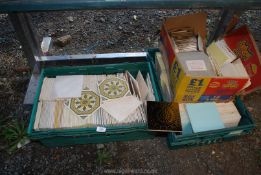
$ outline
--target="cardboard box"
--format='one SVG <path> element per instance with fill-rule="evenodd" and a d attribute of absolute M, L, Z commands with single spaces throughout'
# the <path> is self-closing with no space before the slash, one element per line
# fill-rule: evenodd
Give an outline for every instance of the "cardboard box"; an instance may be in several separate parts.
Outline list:
<path fill-rule="evenodd" d="M 206 36 L 207 33 L 206 28 L 206 19 L 207 15 L 204 13 L 198 13 L 189 15 L 166 18 L 162 26 L 160 34 L 160 50 L 163 56 L 167 61 L 169 68 L 170 79 L 173 96 L 173 100 L 177 102 L 193 102 L 216 101 L 227 101 L 232 99 L 236 94 L 240 93 L 246 84 L 250 79 L 246 77 L 223 77 L 219 76 L 211 77 L 203 77 L 187 75 L 182 67 L 180 63 L 176 58 L 177 54 L 174 48 L 174 44 L 169 34 L 169 31 L 174 29 L 191 28 L 193 29 L 194 35 L 200 35 L 203 41 L 204 50 L 205 50 Z M 257 50 L 255 50 L 255 59 L 259 60 L 259 64 L 257 67 L 260 72 L 260 58 Z M 249 37 L 249 42 L 254 43 L 253 37 Z M 229 47 L 233 45 L 228 43 Z M 233 44 L 233 41 L 229 42 Z"/>
<path fill-rule="evenodd" d="M 245 25 L 233 31 L 225 36 L 224 39 L 230 48 L 241 60 L 246 69 L 247 72 L 250 77 L 251 81 L 251 85 L 245 89 L 244 88 L 243 93 L 250 93 L 261 88 L 261 77 L 260 79 L 261 71 L 261 58 L 260 53 L 253 37 L 250 32 L 250 31 L 246 25 Z"/>

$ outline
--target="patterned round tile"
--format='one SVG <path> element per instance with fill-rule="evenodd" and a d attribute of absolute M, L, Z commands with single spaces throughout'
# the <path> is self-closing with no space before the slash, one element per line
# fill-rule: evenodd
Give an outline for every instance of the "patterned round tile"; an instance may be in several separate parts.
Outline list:
<path fill-rule="evenodd" d="M 100 103 L 100 98 L 97 94 L 92 91 L 82 91 L 82 94 L 80 98 L 72 98 L 70 103 L 70 107 L 72 111 L 73 111 L 78 115 L 85 115 L 92 114 L 98 107 L 99 109 Z"/>
<path fill-rule="evenodd" d="M 109 99 L 113 99 L 123 97 L 128 91 L 129 90 L 126 81 L 123 80 L 115 77 L 111 78 L 108 78 L 103 81 L 99 86 L 100 94 L 105 97 Z"/>

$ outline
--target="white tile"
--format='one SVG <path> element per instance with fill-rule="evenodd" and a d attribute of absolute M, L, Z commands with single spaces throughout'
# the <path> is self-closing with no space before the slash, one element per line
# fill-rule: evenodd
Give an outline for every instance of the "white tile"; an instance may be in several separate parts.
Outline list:
<path fill-rule="evenodd" d="M 105 101 L 102 105 L 101 107 L 113 117 L 118 121 L 122 121 L 126 118 L 138 108 L 142 103 L 142 102 L 135 97 L 133 96 L 126 96 L 121 98 L 108 101 Z"/>
<path fill-rule="evenodd" d="M 54 89 L 55 97 L 59 99 L 62 98 L 72 98 L 81 97 L 81 93 L 83 85 L 83 75 L 72 75 L 68 76 L 57 76 L 54 83 Z"/>
<path fill-rule="evenodd" d="M 149 92 L 148 86 L 147 85 L 140 71 L 139 71 L 137 75 L 136 80 L 138 83 L 140 93 L 141 97 L 141 100 L 144 101 L 145 101 L 147 96 Z"/>
<path fill-rule="evenodd" d="M 146 80 L 149 91 L 149 92 L 146 99 L 148 101 L 155 101 L 154 91 L 153 90 L 152 83 L 151 82 L 149 73 L 147 73 L 147 75 Z"/>
<path fill-rule="evenodd" d="M 233 127 L 238 126 L 239 122 L 240 122 L 241 116 L 233 102 L 229 102 L 227 103 L 216 103 L 218 111 L 219 111 L 221 118 L 226 128 L 227 127 Z"/>

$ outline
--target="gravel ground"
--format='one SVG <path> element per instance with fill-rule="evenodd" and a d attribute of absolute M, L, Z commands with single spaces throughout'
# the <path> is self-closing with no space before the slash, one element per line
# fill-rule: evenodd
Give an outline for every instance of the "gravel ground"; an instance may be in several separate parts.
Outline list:
<path fill-rule="evenodd" d="M 142 173 L 161 174 L 260 174 L 261 170 L 261 121 L 260 117 L 261 111 L 261 91 L 245 96 L 244 101 L 249 108 L 253 109 L 252 113 L 257 126 L 253 133 L 236 141 L 178 150 L 169 150 L 166 142 L 166 138 L 161 137 L 150 140 L 101 144 L 78 145 L 70 147 L 52 148 L 47 148 L 36 142 L 30 144 L 9 156 L 2 148 L 3 142 L 0 138 L 0 174 L 111 174 L 115 173 L 122 174 L 138 174 Z M 115 10 L 111 11 L 108 10 L 104 11 L 91 11 L 35 13 L 32 14 L 34 27 L 38 30 L 40 38 L 47 36 L 51 36 L 55 39 L 61 36 L 68 34 L 72 35 L 72 42 L 68 45 L 62 48 L 54 46 L 51 53 L 55 55 L 64 54 L 74 54 L 143 51 L 142 49 L 156 46 L 156 42 L 158 38 L 158 31 L 164 17 L 188 13 L 192 13 L 192 10 Z M 29 111 L 24 111 L 22 107 L 23 99 L 30 76 L 30 72 L 27 68 L 27 63 L 13 29 L 8 20 L 7 14 L 0 15 L 0 117 L 9 119 L 16 118 L 23 118 L 27 121 L 29 117 Z M 248 23 L 260 49 L 261 47 L 261 30 L 260 11 L 247 11 L 242 15 L 241 23 Z M 110 154 L 111 159 L 100 166 L 97 162 L 97 151 L 103 147 Z M 213 30 L 214 22 L 217 18 L 218 11 L 208 11 L 208 29 Z M 136 14 L 137 20 L 133 19 Z"/>

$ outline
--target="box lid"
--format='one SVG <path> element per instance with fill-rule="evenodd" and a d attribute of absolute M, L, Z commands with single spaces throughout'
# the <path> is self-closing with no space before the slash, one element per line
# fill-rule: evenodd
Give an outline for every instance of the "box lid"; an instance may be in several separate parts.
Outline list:
<path fill-rule="evenodd" d="M 172 29 L 176 29 L 189 28 L 193 29 L 194 34 L 200 34 L 201 37 L 204 41 L 206 38 L 207 33 L 206 28 L 206 24 L 207 14 L 204 12 L 200 12 L 200 13 L 184 15 L 182 16 L 175 16 L 166 18 L 164 22 L 164 26 L 168 31 Z"/>
<path fill-rule="evenodd" d="M 194 35 L 200 35 L 203 44 L 203 48 L 205 48 L 206 42 L 206 37 L 207 33 L 206 28 L 206 24 L 207 14 L 204 12 L 199 12 L 201 13 L 182 15 L 184 16 L 179 16 L 167 17 L 163 23 L 160 34 L 161 36 L 161 41 L 165 47 L 167 47 L 166 52 L 167 50 L 166 55 L 168 59 L 169 64 L 169 68 L 171 68 L 171 66 L 174 60 L 175 56 L 174 50 L 172 50 L 173 46 L 173 43 L 168 32 L 183 29 L 188 29 L 188 28 L 193 30 Z"/>
<path fill-rule="evenodd" d="M 224 39 L 227 44 L 230 48 L 236 55 L 237 57 L 241 59 L 243 64 L 246 69 L 247 73 L 248 73 L 251 80 L 251 85 L 245 89 L 244 88 L 243 94 L 246 94 L 254 91 L 258 89 L 261 89 L 261 77 L 260 79 L 261 71 L 261 60 L 260 53 L 254 39 L 247 26 L 245 25 L 231 32 L 224 37 Z"/>

